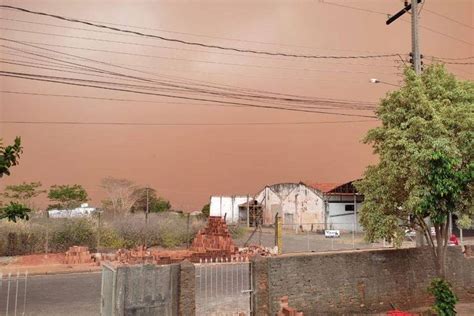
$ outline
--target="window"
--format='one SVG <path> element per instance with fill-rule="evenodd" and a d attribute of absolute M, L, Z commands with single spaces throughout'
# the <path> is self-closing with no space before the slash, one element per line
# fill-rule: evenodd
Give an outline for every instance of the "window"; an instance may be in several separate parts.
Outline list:
<path fill-rule="evenodd" d="M 352 204 L 346 204 L 345 207 L 345 211 L 355 212 L 354 211 L 354 205 Z"/>

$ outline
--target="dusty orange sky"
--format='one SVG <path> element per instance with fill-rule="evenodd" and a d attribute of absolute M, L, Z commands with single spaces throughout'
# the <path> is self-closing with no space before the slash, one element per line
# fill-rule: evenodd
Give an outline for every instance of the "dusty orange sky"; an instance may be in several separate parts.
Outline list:
<path fill-rule="evenodd" d="M 370 147 L 360 142 L 367 130 L 376 126 L 376 122 L 339 122 L 363 119 L 335 115 L 246 108 L 223 107 L 195 102 L 0 77 L 0 121 L 47 121 L 173 123 L 326 122 L 304 125 L 134 126 L 100 125 L 45 125 L 0 123 L 0 133 L 6 144 L 17 135 L 22 137 L 24 149 L 20 165 L 12 169 L 12 176 L 2 179 L 1 186 L 24 181 L 41 181 L 44 186 L 79 183 L 85 186 L 92 199 L 91 204 L 97 205 L 104 196 L 98 182 L 105 176 L 128 178 L 139 184 L 152 186 L 176 208 L 188 210 L 200 208 L 212 194 L 254 194 L 266 184 L 291 181 L 340 182 L 360 177 L 367 165 L 376 161 Z M 402 8 L 402 1 L 378 0 L 330 1 L 335 3 L 374 11 L 369 12 L 332 5 L 318 1 L 98 1 L 23 0 L 0 3 L 81 19 L 128 25 L 145 27 L 142 32 L 223 46 L 300 54 L 338 55 L 405 54 L 411 51 L 409 15 L 389 26 L 385 25 L 386 16 L 375 12 L 395 13 Z M 8 10 L 0 9 L 1 37 L 33 43 L 64 46 L 43 46 L 48 48 L 93 59 L 110 62 L 162 75 L 179 77 L 247 88 L 314 97 L 373 102 L 384 96 L 393 86 L 369 83 L 370 77 L 398 85 L 400 81 L 400 64 L 395 58 L 359 60 L 315 60 L 245 54 L 194 47 L 151 39 L 63 28 L 57 26 L 96 30 L 80 25 Z M 427 0 L 421 13 L 421 52 L 426 56 L 457 58 L 473 55 L 473 19 L 474 1 Z M 106 98 L 121 98 L 155 102 L 127 102 L 11 94 L 4 91 L 75 95 Z M 2 70 L 61 76 L 75 76 L 66 72 L 61 73 L 2 63 Z M 473 66 L 453 65 L 447 68 L 462 79 L 473 79 Z M 0 53 L 2 60 L 25 60 L 24 55 L 2 46 Z M 4 46 L 31 49 L 11 42 L 1 41 Z M 105 40 L 139 43 L 134 45 L 105 42 Z M 345 113 L 372 113 L 357 111 L 341 111 Z"/>

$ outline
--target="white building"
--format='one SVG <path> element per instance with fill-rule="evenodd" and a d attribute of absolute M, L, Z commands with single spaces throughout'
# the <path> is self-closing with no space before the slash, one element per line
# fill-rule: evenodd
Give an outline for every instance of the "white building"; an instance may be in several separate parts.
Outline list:
<path fill-rule="evenodd" d="M 251 198 L 248 196 L 211 196 L 210 203 L 210 216 L 216 216 L 225 217 L 228 224 L 237 224 L 239 221 L 239 205 L 249 202 Z"/>
<path fill-rule="evenodd" d="M 91 207 L 86 203 L 82 203 L 81 206 L 71 210 L 63 210 L 53 209 L 48 211 L 48 216 L 51 218 L 69 218 L 86 217 L 90 217 L 96 210 L 96 208 Z"/>
<path fill-rule="evenodd" d="M 325 205 L 324 211 L 325 229 L 345 231 L 351 231 L 362 232 L 362 227 L 359 222 L 358 211 L 360 208 L 363 201 L 363 196 L 358 193 L 351 180 L 350 182 L 340 184 L 332 183 L 320 183 L 312 184 L 311 186 L 323 200 Z"/>
<path fill-rule="evenodd" d="M 253 197 L 243 196 L 212 196 L 210 204 L 210 216 L 225 216 L 227 223 L 235 224 L 239 222 L 243 223 L 247 222 L 247 214 L 255 202 L 260 208 L 263 225 L 273 225 L 277 214 L 282 218 L 283 228 L 306 231 L 340 230 L 342 232 L 362 231 L 356 211 L 360 209 L 363 198 L 356 190 L 351 181 L 346 183 L 323 183 L 307 184 L 302 182 L 296 183 L 280 183 L 267 186 Z"/>
<path fill-rule="evenodd" d="M 306 230 L 314 229 L 312 230 L 324 229 L 324 204 L 321 198 L 312 188 L 301 182 L 299 183 L 282 183 L 266 186 L 262 191 L 257 194 L 256 199 L 263 207 L 263 221 L 264 225 L 274 224 L 277 213 L 283 219 L 283 228 L 289 228 L 293 229 L 302 228 Z"/>
<path fill-rule="evenodd" d="M 266 186 L 262 191 L 257 194 L 256 199 L 262 206 L 263 210 L 263 221 L 264 225 L 269 225 L 273 224 L 277 213 L 281 216 L 283 223 L 283 228 L 288 228 L 298 230 L 320 230 L 331 229 L 345 231 L 362 231 L 355 210 L 359 210 L 364 197 L 357 194 L 355 187 L 349 182 L 341 184 L 331 183 L 326 183 L 306 184 L 301 182 L 299 183 L 283 183 Z"/>

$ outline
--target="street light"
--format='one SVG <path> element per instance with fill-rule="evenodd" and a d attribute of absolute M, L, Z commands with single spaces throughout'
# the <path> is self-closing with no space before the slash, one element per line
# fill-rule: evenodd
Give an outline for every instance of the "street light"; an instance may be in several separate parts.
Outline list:
<path fill-rule="evenodd" d="M 380 80 L 375 78 L 371 78 L 369 82 L 373 84 L 384 84 L 392 86 L 400 87 L 400 86 L 395 84 L 383 81 Z"/>

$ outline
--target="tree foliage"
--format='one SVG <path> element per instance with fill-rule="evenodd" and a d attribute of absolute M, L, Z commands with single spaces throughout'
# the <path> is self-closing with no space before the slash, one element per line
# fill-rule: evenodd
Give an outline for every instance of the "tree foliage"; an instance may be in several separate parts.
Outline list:
<path fill-rule="evenodd" d="M 29 207 L 29 208 L 33 208 L 32 205 L 32 199 L 33 199 L 46 192 L 46 190 L 42 190 L 40 189 L 42 185 L 41 182 L 32 182 L 28 183 L 24 182 L 16 185 L 6 185 L 3 195 L 6 199 L 19 202 Z"/>
<path fill-rule="evenodd" d="M 150 213 L 156 213 L 163 212 L 171 210 L 171 205 L 169 201 L 161 197 L 158 197 L 155 189 L 149 188 L 139 188 L 134 193 L 137 197 L 137 198 L 131 209 L 132 212 L 142 211 L 146 211 L 147 199 L 147 189 L 148 191 L 148 207 Z"/>
<path fill-rule="evenodd" d="M 49 207 L 50 209 L 53 208 L 65 209 L 69 210 L 80 206 L 80 204 L 88 201 L 88 195 L 85 189 L 81 185 L 76 184 L 72 185 L 52 185 L 48 193 L 48 197 L 54 204 Z"/>
<path fill-rule="evenodd" d="M 451 285 L 445 280 L 438 278 L 432 279 L 432 281 L 428 290 L 435 298 L 435 302 L 433 308 L 435 314 L 441 316 L 455 316 L 456 314 L 455 306 L 458 301 L 457 296 L 453 293 Z"/>
<path fill-rule="evenodd" d="M 382 125 L 369 131 L 365 139 L 366 143 L 372 144 L 374 151 L 381 158 L 378 164 L 367 168 L 364 178 L 355 185 L 366 198 L 361 209 L 361 222 L 365 229 L 369 240 L 387 238 L 400 242 L 404 235 L 404 230 L 409 227 L 421 230 L 431 247 L 440 276 L 444 276 L 444 266 L 448 234 L 448 217 L 451 211 L 459 216 L 472 216 L 473 212 L 472 204 L 474 167 L 474 83 L 467 81 L 460 81 L 446 71 L 443 65 L 432 65 L 419 77 L 410 69 L 405 70 L 405 85 L 400 89 L 390 93 L 383 99 L 377 113 Z M 427 218 L 436 229 L 436 242 L 432 238 Z"/>
<path fill-rule="evenodd" d="M 15 137 L 14 144 L 4 147 L 0 138 L 0 178 L 4 175 L 10 176 L 10 169 L 12 166 L 16 166 L 19 162 L 20 155 L 23 151 L 23 147 L 21 145 L 21 137 Z"/>
<path fill-rule="evenodd" d="M 15 222 L 18 220 L 16 219 L 28 220 L 29 218 L 29 212 L 31 212 L 31 210 L 27 207 L 19 203 L 11 201 L 10 203 L 5 206 L 0 207 L 0 220 L 4 219 Z"/>
<path fill-rule="evenodd" d="M 205 205 L 204 205 L 201 211 L 201 212 L 204 216 L 209 217 L 210 215 L 210 205 L 209 203 Z"/>
<path fill-rule="evenodd" d="M 20 155 L 24 149 L 21 145 L 21 137 L 16 137 L 13 145 L 5 146 L 4 147 L 0 138 L 0 178 L 5 175 L 10 176 L 10 168 L 17 165 L 19 162 Z M 15 223 L 17 219 L 23 219 L 28 220 L 29 218 L 28 214 L 31 210 L 29 208 L 23 205 L 12 201 L 5 206 L 0 207 L 0 220 L 5 218 L 9 221 L 14 221 Z"/>
<path fill-rule="evenodd" d="M 101 180 L 101 187 L 106 190 L 107 195 L 107 199 L 103 201 L 103 206 L 104 210 L 110 212 L 114 215 L 119 214 L 127 214 L 138 199 L 138 195 L 136 193 L 138 187 L 137 187 L 133 181 L 127 179 L 119 178 L 108 177 Z"/>

